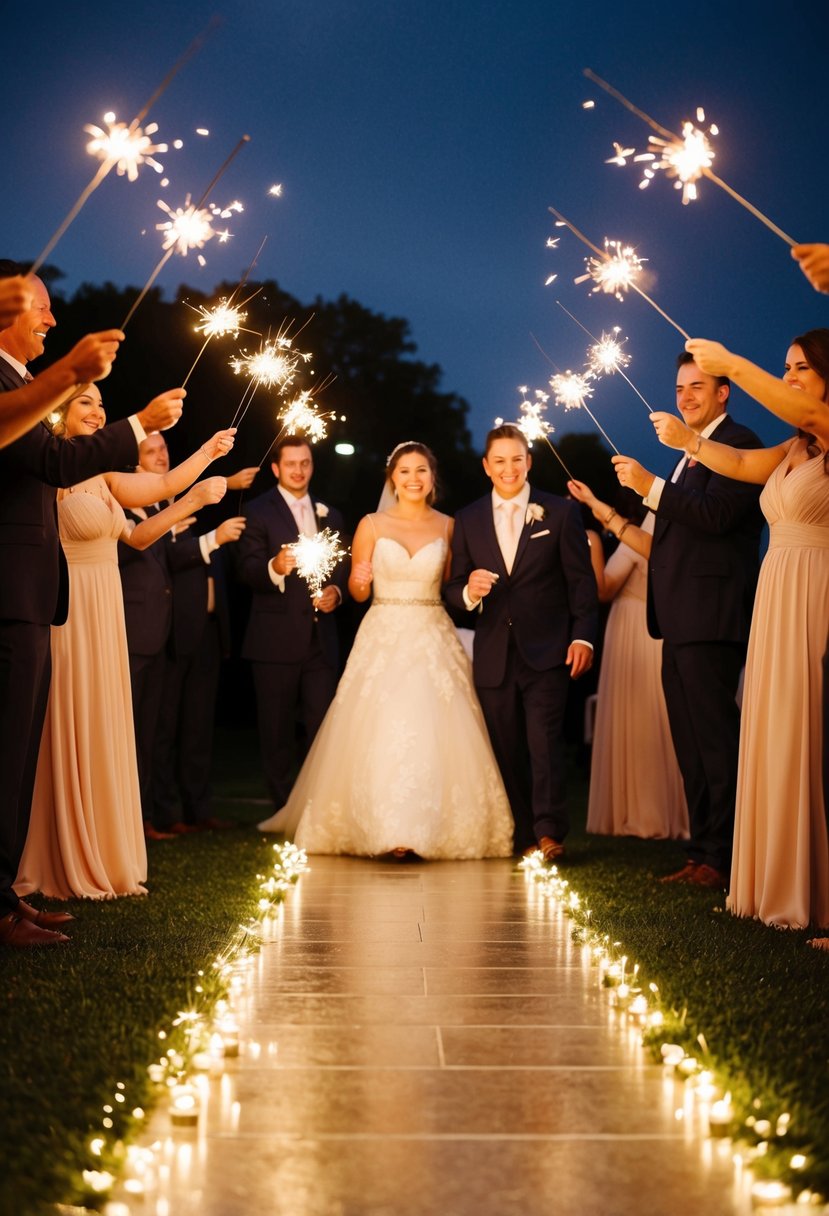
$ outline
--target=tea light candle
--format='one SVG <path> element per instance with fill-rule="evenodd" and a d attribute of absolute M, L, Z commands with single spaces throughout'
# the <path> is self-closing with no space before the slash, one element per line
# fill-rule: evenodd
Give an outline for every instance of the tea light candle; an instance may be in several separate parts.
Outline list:
<path fill-rule="evenodd" d="M 195 1126 L 198 1122 L 201 1104 L 198 1092 L 191 1083 L 185 1082 L 175 1086 L 171 1092 L 171 1105 L 170 1109 L 171 1121 L 175 1126 Z"/>
<path fill-rule="evenodd" d="M 791 1198 L 791 1188 L 784 1183 L 774 1180 L 761 1179 L 754 1182 L 751 1189 L 751 1198 L 752 1206 L 762 1208 L 784 1207 Z"/>
<path fill-rule="evenodd" d="M 215 1029 L 221 1038 L 223 1046 L 223 1053 L 226 1058 L 237 1057 L 239 1053 L 239 1031 L 238 1024 L 232 1013 L 228 1012 L 215 1021 Z"/>
<path fill-rule="evenodd" d="M 730 1099 L 728 1097 L 714 1101 L 708 1114 L 709 1134 L 716 1137 L 724 1137 L 728 1135 L 730 1126 L 733 1120 L 733 1109 Z"/>

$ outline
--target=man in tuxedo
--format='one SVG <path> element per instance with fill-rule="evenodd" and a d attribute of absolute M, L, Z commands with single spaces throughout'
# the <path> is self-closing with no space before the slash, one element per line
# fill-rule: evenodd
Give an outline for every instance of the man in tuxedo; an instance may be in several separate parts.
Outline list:
<path fill-rule="evenodd" d="M 59 543 L 56 506 L 56 488 L 74 485 L 92 476 L 135 461 L 138 443 L 150 429 L 171 424 L 182 410 L 157 401 L 129 419 L 111 425 L 92 435 L 67 441 L 56 438 L 40 423 L 0 451 L 0 773 L 0 945 L 19 947 L 45 945 L 68 940 L 54 928 L 72 918 L 66 913 L 39 912 L 18 898 L 12 888 L 27 833 L 36 764 L 51 675 L 49 625 L 65 622 L 68 605 L 68 579 L 65 559 Z M 43 353 L 45 338 L 55 324 L 48 292 L 39 277 L 27 276 L 32 304 L 0 332 L 0 391 L 15 391 L 27 384 L 27 364 Z M 18 264 L 0 261 L 0 278 L 20 273 Z"/>
<path fill-rule="evenodd" d="M 560 497 L 533 489 L 526 480 L 532 464 L 526 439 L 518 427 L 503 424 L 488 433 L 483 467 L 493 486 L 491 493 L 456 514 L 452 550 L 452 565 L 445 596 L 452 606 L 477 614 L 473 658 L 474 681 L 513 813 L 516 851 L 539 847 L 547 860 L 562 861 L 569 821 L 566 803 L 563 721 L 569 683 L 591 667 L 598 615 L 597 591 L 586 535 L 577 507 Z"/>
<path fill-rule="evenodd" d="M 151 778 L 154 830 L 176 835 L 235 826 L 212 815 L 210 803 L 210 772 L 215 711 L 221 662 L 230 652 L 230 627 L 224 571 L 219 549 L 240 539 L 246 521 L 240 516 L 225 520 L 202 536 L 191 536 L 187 520 L 164 538 L 164 558 L 172 594 L 172 619 L 163 671 L 161 696 L 152 741 Z M 140 446 L 140 468 L 164 475 L 170 468 L 169 450 L 162 436 L 154 434 Z M 229 490 L 249 487 L 258 469 L 249 467 L 227 478 Z"/>
<path fill-rule="evenodd" d="M 739 677 L 744 662 L 759 564 L 759 540 L 763 522 L 758 503 L 760 487 L 722 477 L 684 454 L 667 481 L 654 475 L 626 456 L 613 457 L 620 483 L 634 489 L 656 516 L 648 575 L 647 616 L 650 635 L 663 640 L 662 679 L 672 736 L 689 808 L 690 838 L 685 847 L 687 862 L 679 871 L 662 879 L 717 889 L 727 888 L 733 840 L 740 715 L 736 700 Z M 744 449 L 762 446 L 757 436 L 726 414 L 731 385 L 727 378 L 704 374 L 686 351 L 678 359 L 676 394 L 678 412 L 697 435 Z"/>
<path fill-rule="evenodd" d="M 302 534 L 312 535 L 326 527 L 343 532 L 341 514 L 309 494 L 314 462 L 309 444 L 304 437 L 288 436 L 278 445 L 271 468 L 278 485 L 252 501 L 246 509 L 247 524 L 238 549 L 238 575 L 254 592 L 241 657 L 252 662 L 261 750 L 269 792 L 277 809 L 283 807 L 291 788 L 296 759 L 295 720 L 298 707 L 309 747 L 335 693 L 338 674 L 338 639 L 334 611 L 342 601 L 346 580 L 344 564 L 340 562 L 331 580 L 313 604 L 306 583 L 295 574 L 296 560 L 289 547 Z"/>

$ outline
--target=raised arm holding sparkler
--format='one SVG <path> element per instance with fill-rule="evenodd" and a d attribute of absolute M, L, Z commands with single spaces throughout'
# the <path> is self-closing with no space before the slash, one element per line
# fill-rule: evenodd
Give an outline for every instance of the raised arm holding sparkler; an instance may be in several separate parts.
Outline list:
<path fill-rule="evenodd" d="M 623 540 L 631 549 L 647 559 L 651 554 L 652 535 L 644 530 L 607 503 L 598 499 L 587 484 L 572 478 L 567 484 L 568 491 L 575 500 L 587 506 L 597 521 L 619 541 Z M 602 589 L 600 584 L 600 599 Z"/>

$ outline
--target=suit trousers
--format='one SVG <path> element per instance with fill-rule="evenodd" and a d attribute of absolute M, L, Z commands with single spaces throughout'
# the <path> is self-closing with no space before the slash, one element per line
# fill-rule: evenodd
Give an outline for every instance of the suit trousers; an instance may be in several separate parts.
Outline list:
<path fill-rule="evenodd" d="M 689 860 L 707 864 L 726 875 L 730 872 L 733 842 L 739 742 L 740 716 L 736 698 L 740 672 L 746 656 L 743 645 L 721 642 L 673 644 L 664 641 L 662 660 L 662 681 L 672 738 L 684 786 L 689 812 L 690 837 L 685 846 Z"/>
<path fill-rule="evenodd" d="M 221 663 L 221 649 L 218 620 L 211 616 L 206 622 L 199 645 L 192 654 L 168 660 L 164 674 L 162 703 L 157 728 L 153 759 L 154 823 L 162 829 L 179 820 L 194 826 L 210 818 L 210 775 L 216 703 Z M 181 814 L 176 810 L 180 798 Z"/>
<path fill-rule="evenodd" d="M 137 763 L 143 821 L 154 823 L 153 774 L 155 738 L 162 701 L 165 669 L 167 662 L 167 653 L 163 650 L 156 655 L 146 656 L 130 653 L 129 658 Z"/>
<path fill-rule="evenodd" d="M 253 661 L 251 665 L 257 701 L 257 714 L 262 760 L 269 792 L 276 809 L 282 809 L 290 793 L 297 763 L 296 728 L 297 708 L 305 729 L 306 747 L 310 747 L 336 691 L 337 673 L 325 657 L 316 639 L 306 659 L 300 663 L 277 663 Z"/>
<path fill-rule="evenodd" d="M 1 621 L 0 626 L 0 918 L 16 908 L 19 899 L 12 889 L 27 836 L 38 756 L 51 678 L 50 626 L 18 621 Z"/>
<path fill-rule="evenodd" d="M 504 681 L 497 688 L 477 687 L 477 692 L 514 818 L 516 852 L 526 849 L 545 836 L 562 841 L 570 830 L 566 801 L 566 759 L 563 725 L 570 680 L 569 669 L 564 665 L 537 672 L 526 663 L 512 640 L 508 650 Z"/>

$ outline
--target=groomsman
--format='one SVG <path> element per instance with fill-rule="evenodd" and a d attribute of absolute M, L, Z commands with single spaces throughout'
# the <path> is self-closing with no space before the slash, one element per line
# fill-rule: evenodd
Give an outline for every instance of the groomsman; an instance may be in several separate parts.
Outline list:
<path fill-rule="evenodd" d="M 56 487 L 69 487 L 101 472 L 135 463 L 138 444 L 148 430 L 172 424 L 181 413 L 180 401 L 155 400 L 141 412 L 89 436 L 67 441 L 54 437 L 40 422 L 0 452 L 0 774 L 0 946 L 29 947 L 67 941 L 54 927 L 72 919 L 69 914 L 38 911 L 17 897 L 12 888 L 27 833 L 36 765 L 51 676 L 50 627 L 66 621 L 69 589 L 66 563 L 57 534 Z M 0 332 L 0 392 L 16 391 L 28 383 L 28 363 L 42 355 L 48 331 L 56 325 L 48 292 L 38 276 L 27 276 L 32 303 Z M 0 279 L 21 273 L 18 264 L 0 261 Z"/>
<path fill-rule="evenodd" d="M 298 709 L 309 747 L 335 693 L 339 661 L 337 629 L 333 613 L 342 601 L 347 573 L 343 562 L 313 604 L 306 583 L 295 574 L 296 560 L 288 547 L 302 534 L 312 535 L 326 527 L 342 532 L 344 524 L 340 513 L 309 494 L 314 462 L 308 442 L 303 437 L 288 436 L 279 444 L 271 468 L 278 485 L 252 501 L 246 509 L 247 525 L 238 547 L 238 575 L 253 591 L 251 611 L 241 656 L 251 662 L 256 696 L 260 744 L 268 788 L 276 809 L 282 808 L 290 792 L 296 760 L 295 720 Z"/>
<path fill-rule="evenodd" d="M 661 880 L 717 889 L 727 888 L 733 840 L 739 736 L 738 681 L 744 663 L 759 565 L 759 540 L 763 522 L 758 503 L 760 487 L 722 477 L 684 454 L 668 480 L 656 476 L 627 456 L 613 457 L 620 483 L 633 488 L 656 517 L 648 574 L 647 617 L 650 635 L 663 640 L 662 679 L 672 736 L 689 807 L 690 837 L 685 846 L 686 865 Z M 677 358 L 676 405 L 686 424 L 702 438 L 711 438 L 738 448 L 761 447 L 759 437 L 726 414 L 731 387 L 728 378 L 704 374 L 686 351 Z"/>
<path fill-rule="evenodd" d="M 559 497 L 530 488 L 527 478 L 532 463 L 526 438 L 518 427 L 504 424 L 487 434 L 483 467 L 493 486 L 491 494 L 456 513 L 450 579 L 445 590 L 449 604 L 477 614 L 473 663 L 474 681 L 513 813 L 516 851 L 539 847 L 547 860 L 562 861 L 569 820 L 566 803 L 563 723 L 569 683 L 591 668 L 598 615 L 597 591 L 585 532 L 577 506 Z"/>

